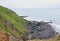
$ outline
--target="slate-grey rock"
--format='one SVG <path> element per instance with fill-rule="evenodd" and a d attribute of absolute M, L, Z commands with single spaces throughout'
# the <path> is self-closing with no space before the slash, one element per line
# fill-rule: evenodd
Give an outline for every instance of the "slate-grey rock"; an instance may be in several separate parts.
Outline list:
<path fill-rule="evenodd" d="M 35 22 L 37 23 L 33 25 L 29 28 L 31 29 L 27 29 L 30 30 L 28 37 L 28 39 L 48 39 L 53 37 L 57 34 L 56 33 L 52 26 L 47 22 Z"/>

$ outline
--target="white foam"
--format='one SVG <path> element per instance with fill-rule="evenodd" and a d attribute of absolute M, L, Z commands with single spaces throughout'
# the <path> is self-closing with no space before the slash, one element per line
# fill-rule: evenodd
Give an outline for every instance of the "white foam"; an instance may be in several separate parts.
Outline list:
<path fill-rule="evenodd" d="M 52 24 L 54 23 L 50 24 L 51 25 L 52 25 L 55 30 L 55 31 L 60 33 L 60 25 L 56 24 Z"/>
<path fill-rule="evenodd" d="M 27 18 L 23 18 L 29 21 L 41 21 L 48 22 L 50 20 L 40 19 L 29 17 L 25 17 Z"/>
<path fill-rule="evenodd" d="M 49 22 L 49 20 L 42 19 L 38 20 L 40 19 L 35 19 L 30 17 L 28 17 L 24 19 L 31 21 L 40 21 Z M 60 33 L 60 25 L 52 23 L 50 23 L 51 27 L 52 25 L 53 27 L 55 30 L 55 31 Z"/>

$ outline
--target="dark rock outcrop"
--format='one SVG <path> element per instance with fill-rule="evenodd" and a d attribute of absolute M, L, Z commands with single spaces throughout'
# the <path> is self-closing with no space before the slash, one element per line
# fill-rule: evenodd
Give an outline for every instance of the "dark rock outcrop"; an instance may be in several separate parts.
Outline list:
<path fill-rule="evenodd" d="M 49 24 L 51 22 L 32 22 L 35 24 L 30 27 L 28 27 L 28 39 L 48 39 L 56 35 L 56 33 L 52 26 Z"/>

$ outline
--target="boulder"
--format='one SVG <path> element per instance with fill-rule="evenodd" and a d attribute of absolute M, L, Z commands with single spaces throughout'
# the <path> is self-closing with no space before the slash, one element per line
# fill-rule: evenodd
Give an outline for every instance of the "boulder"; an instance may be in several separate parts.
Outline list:
<path fill-rule="evenodd" d="M 29 31 L 28 39 L 48 39 L 54 37 L 56 34 L 55 30 L 53 28 L 49 23 L 50 22 L 37 22 L 36 24 L 31 26 L 29 30 L 30 32 Z"/>

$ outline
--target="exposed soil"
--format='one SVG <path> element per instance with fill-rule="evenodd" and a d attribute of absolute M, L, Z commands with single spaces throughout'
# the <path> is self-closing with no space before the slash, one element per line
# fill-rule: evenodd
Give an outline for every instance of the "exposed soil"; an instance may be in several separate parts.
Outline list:
<path fill-rule="evenodd" d="M 6 33 L 0 32 L 0 41 L 9 41 L 10 39 L 9 40 L 9 35 Z"/>

